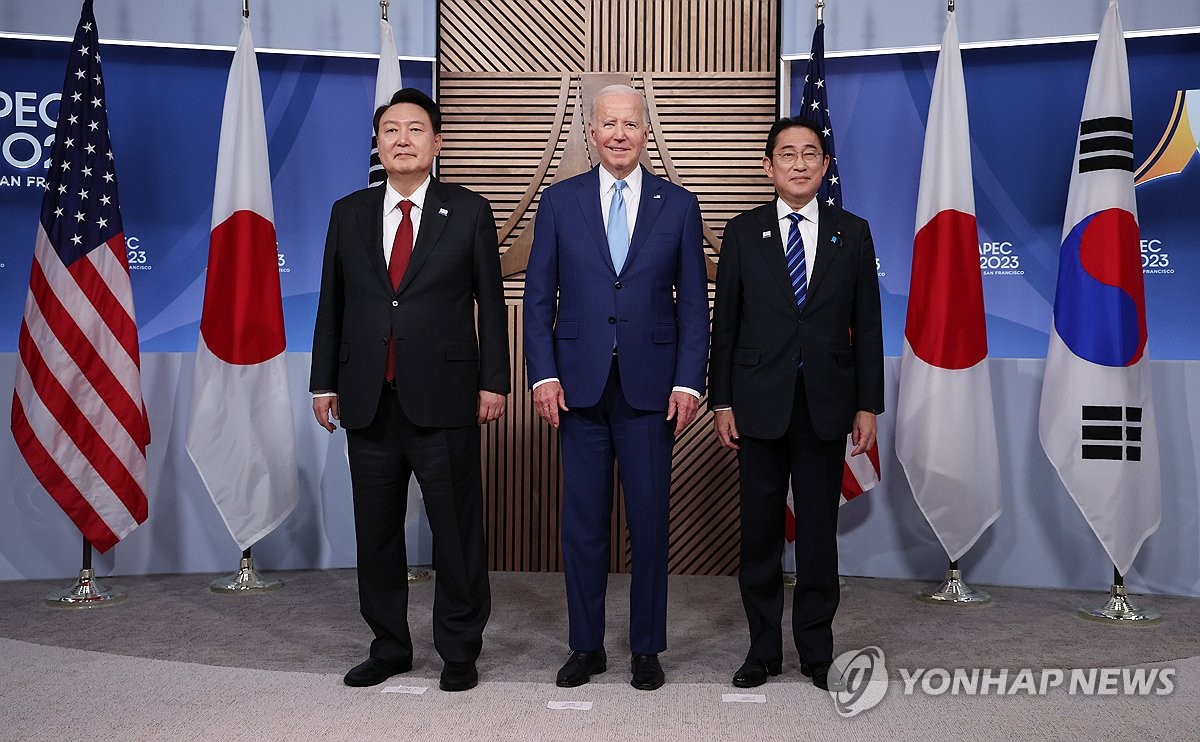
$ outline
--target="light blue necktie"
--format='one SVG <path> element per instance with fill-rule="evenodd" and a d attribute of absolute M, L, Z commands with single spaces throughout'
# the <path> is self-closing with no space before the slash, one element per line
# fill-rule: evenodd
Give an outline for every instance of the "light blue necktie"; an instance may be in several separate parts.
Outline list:
<path fill-rule="evenodd" d="M 804 217 L 796 212 L 787 215 L 791 221 L 788 237 L 786 253 L 786 258 L 790 277 L 798 307 L 803 308 L 807 291 L 807 284 L 806 265 L 803 242 L 799 226 Z"/>
<path fill-rule="evenodd" d="M 624 266 L 629 250 L 630 238 L 629 238 L 626 207 L 622 192 L 627 185 L 624 180 L 615 180 L 612 200 L 610 206 L 607 231 L 607 237 L 614 269 L 619 274 Z"/>

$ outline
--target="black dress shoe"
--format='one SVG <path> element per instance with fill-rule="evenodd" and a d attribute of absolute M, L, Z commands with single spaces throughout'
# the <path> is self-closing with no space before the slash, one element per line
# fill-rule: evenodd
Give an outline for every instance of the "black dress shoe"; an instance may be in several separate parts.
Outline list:
<path fill-rule="evenodd" d="M 442 691 L 455 692 L 470 690 L 478 685 L 478 673 L 474 662 L 446 662 L 440 677 L 439 687 Z"/>
<path fill-rule="evenodd" d="M 560 687 L 576 687 L 587 683 L 593 675 L 600 674 L 606 671 L 606 654 L 604 649 L 593 651 L 571 651 L 567 661 L 558 672 L 555 684 Z"/>
<path fill-rule="evenodd" d="M 412 667 L 411 659 L 407 660 L 392 660 L 376 657 L 371 657 L 348 671 L 344 677 L 344 682 L 347 686 L 358 687 L 364 687 L 378 685 L 394 675 L 410 671 Z"/>
<path fill-rule="evenodd" d="M 649 691 L 661 688 L 665 681 L 664 674 L 656 654 L 640 654 L 634 653 L 631 658 L 632 679 L 630 684 L 636 689 Z"/>
<path fill-rule="evenodd" d="M 735 687 L 746 688 L 757 687 L 767 682 L 769 676 L 777 676 L 781 674 L 782 668 L 782 662 L 780 658 L 769 660 L 763 660 L 748 658 L 734 675 L 731 682 Z"/>
<path fill-rule="evenodd" d="M 801 662 L 801 671 L 802 675 L 811 678 L 814 685 L 823 690 L 829 690 L 828 672 L 832 664 L 831 662 L 811 663 Z"/>

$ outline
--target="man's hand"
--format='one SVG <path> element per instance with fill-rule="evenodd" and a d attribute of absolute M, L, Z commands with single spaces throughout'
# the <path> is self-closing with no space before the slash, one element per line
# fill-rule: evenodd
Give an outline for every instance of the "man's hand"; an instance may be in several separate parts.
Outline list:
<path fill-rule="evenodd" d="M 504 413 L 506 401 L 505 395 L 481 389 L 478 394 L 477 424 L 483 425 L 499 419 Z"/>
<path fill-rule="evenodd" d="M 721 446 L 728 449 L 739 450 L 739 435 L 732 409 L 724 409 L 714 412 L 714 431 Z"/>
<path fill-rule="evenodd" d="M 565 401 L 565 394 L 561 385 L 558 381 L 548 381 L 533 390 L 535 410 L 538 415 L 555 429 L 559 428 L 560 420 L 559 413 L 569 411 Z"/>
<path fill-rule="evenodd" d="M 699 400 L 689 393 L 680 391 L 672 391 L 670 395 L 666 419 L 676 421 L 674 434 L 677 438 L 697 416 Z"/>
<path fill-rule="evenodd" d="M 340 416 L 339 405 L 337 396 L 321 396 L 313 398 L 313 407 L 314 415 L 318 423 L 330 432 L 335 430 L 336 426 L 332 420 L 340 420 Z"/>
<path fill-rule="evenodd" d="M 875 413 L 860 410 L 856 414 L 853 425 L 851 438 L 855 446 L 851 453 L 852 457 L 866 452 L 875 443 L 877 434 L 877 422 Z"/>

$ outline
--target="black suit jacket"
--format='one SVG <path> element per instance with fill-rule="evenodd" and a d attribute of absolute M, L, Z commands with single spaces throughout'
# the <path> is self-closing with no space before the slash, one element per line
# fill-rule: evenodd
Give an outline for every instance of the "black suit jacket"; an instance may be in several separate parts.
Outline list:
<path fill-rule="evenodd" d="M 368 426 L 375 414 L 383 386 L 388 336 L 394 334 L 398 394 L 405 413 L 417 426 L 458 427 L 475 424 L 479 389 L 508 394 L 510 387 L 507 322 L 494 219 L 488 200 L 464 188 L 431 179 L 410 264 L 397 292 L 392 290 L 383 253 L 382 214 L 385 187 L 379 186 L 354 192 L 333 204 L 325 249 L 322 279 L 314 333 L 310 390 L 338 392 L 342 427 L 353 429 Z"/>
<path fill-rule="evenodd" d="M 884 402 L 882 325 L 875 253 L 867 222 L 845 210 L 820 204 L 816 255 L 804 307 L 798 309 L 786 264 L 774 201 L 733 217 L 726 226 L 718 267 L 710 374 L 710 407 L 732 406 L 739 433 L 758 438 L 777 438 L 785 435 L 791 414 L 798 360 L 803 359 L 803 374 L 814 430 L 823 439 L 834 440 L 850 432 L 857 409 L 883 412 Z"/>

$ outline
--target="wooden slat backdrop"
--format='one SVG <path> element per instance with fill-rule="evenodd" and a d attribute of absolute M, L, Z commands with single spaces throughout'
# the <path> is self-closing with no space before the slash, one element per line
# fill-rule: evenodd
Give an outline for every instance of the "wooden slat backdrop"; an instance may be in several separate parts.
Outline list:
<path fill-rule="evenodd" d="M 586 148 L 586 114 L 592 90 L 616 79 L 646 91 L 651 105 L 652 136 L 645 163 L 655 172 L 696 192 L 704 214 L 709 276 L 713 278 L 724 224 L 730 216 L 768 199 L 772 190 L 760 164 L 763 141 L 776 113 L 778 0 L 442 0 L 439 6 L 439 96 L 444 118 L 444 144 L 439 162 L 439 177 L 471 188 L 491 199 L 500 237 L 515 385 L 504 418 L 484 431 L 484 480 L 491 568 L 495 569 L 547 571 L 561 570 L 560 523 L 563 481 L 556 433 L 534 415 L 523 359 L 521 298 L 534 215 L 543 189 L 552 182 L 593 166 Z M 734 574 L 739 540 L 736 459 L 714 443 L 708 406 L 702 403 L 700 418 L 676 441 L 672 480 L 670 570 L 677 574 Z M 611 568 L 629 569 L 628 538 L 618 491 L 614 506 Z"/>

